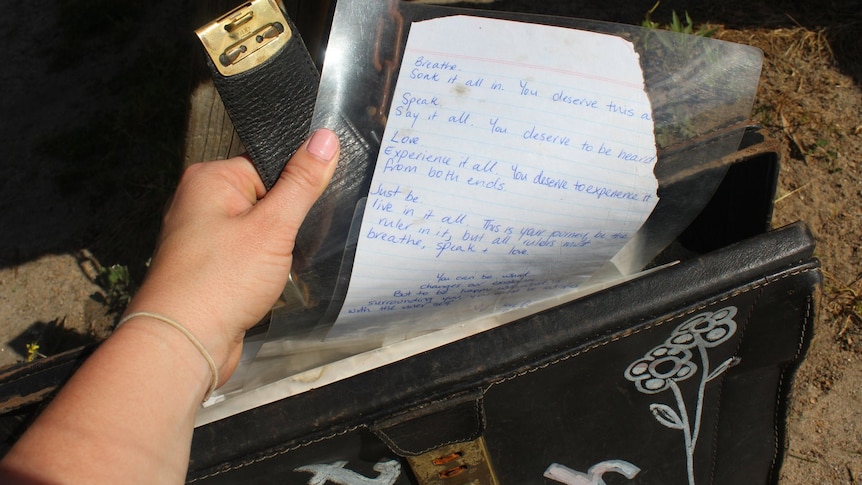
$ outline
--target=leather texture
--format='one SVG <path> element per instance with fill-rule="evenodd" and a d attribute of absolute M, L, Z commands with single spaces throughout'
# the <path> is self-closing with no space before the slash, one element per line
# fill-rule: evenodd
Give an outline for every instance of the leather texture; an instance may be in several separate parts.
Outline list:
<path fill-rule="evenodd" d="M 610 482 L 611 475 L 636 472 L 631 484 L 707 483 L 714 484 L 771 483 L 780 465 L 784 407 L 794 371 L 808 345 L 814 313 L 813 293 L 820 281 L 819 264 L 813 257 L 813 239 L 801 223 L 766 233 L 545 312 L 360 375 L 198 428 L 195 432 L 189 483 L 312 483 L 323 476 L 383 477 L 398 472 L 389 484 L 416 484 L 401 457 L 474 436 L 478 421 L 496 473 L 502 484 L 552 483 L 542 474 L 563 469 L 587 477 L 605 469 L 609 483 L 627 483 L 621 476 Z"/>
<path fill-rule="evenodd" d="M 284 166 L 308 135 L 320 77 L 296 27 L 288 20 L 293 36 L 286 46 L 262 64 L 245 72 L 226 77 L 219 73 L 208 56 L 208 61 L 215 85 L 239 136 L 246 148 L 267 189 L 271 188 L 279 176 Z"/>
<path fill-rule="evenodd" d="M 447 396 L 444 400 L 437 402 L 424 402 L 415 408 L 376 423 L 371 428 L 380 439 L 386 443 L 389 448 L 402 456 L 416 456 L 450 444 L 476 440 L 483 434 L 485 423 L 481 389 L 462 396 Z"/>
<path fill-rule="evenodd" d="M 819 263 L 813 258 L 814 240 L 802 224 L 767 232 L 778 159 L 755 132 L 743 148 L 706 210 L 655 264 L 679 259 L 683 262 L 571 303 L 374 370 L 198 428 L 194 434 L 188 483 L 377 483 L 417 485 L 405 457 L 483 436 L 500 484 L 559 483 L 546 475 L 616 483 L 725 485 L 774 482 L 781 465 L 785 406 L 794 373 L 810 340 L 815 305 L 813 295 L 820 281 Z M 8 369 L 0 378 L 0 427 L 7 447 L 91 349 L 84 349 Z M 347 172 L 342 190 L 361 191 L 362 175 Z M 346 152 L 364 157 L 370 148 L 359 135 Z M 347 217 L 344 207 L 321 207 L 321 217 Z M 345 121 L 339 131 L 355 129 Z"/>

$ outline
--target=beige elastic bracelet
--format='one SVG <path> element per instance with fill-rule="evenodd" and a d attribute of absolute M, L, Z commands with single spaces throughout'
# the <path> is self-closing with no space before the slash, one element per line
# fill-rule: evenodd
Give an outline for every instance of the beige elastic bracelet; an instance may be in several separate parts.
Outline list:
<path fill-rule="evenodd" d="M 115 329 L 132 319 L 138 317 L 149 317 L 165 323 L 178 330 L 191 342 L 204 358 L 210 368 L 212 379 L 209 389 L 203 399 L 203 402 L 207 400 L 215 390 L 218 384 L 219 380 L 218 370 L 213 358 L 198 339 L 180 323 L 174 320 L 159 314 L 150 312 L 136 312 L 125 316 L 117 325 Z"/>

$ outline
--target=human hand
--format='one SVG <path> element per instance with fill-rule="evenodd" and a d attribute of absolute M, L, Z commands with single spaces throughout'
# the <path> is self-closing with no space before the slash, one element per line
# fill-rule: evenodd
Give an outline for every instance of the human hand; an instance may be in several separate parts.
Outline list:
<path fill-rule="evenodd" d="M 234 370 L 239 360 L 244 332 L 264 317 L 285 287 L 292 263 L 292 255 L 297 232 L 311 206 L 323 192 L 334 172 L 338 156 L 338 139 L 332 131 L 321 129 L 302 145 L 286 166 L 276 183 L 268 193 L 252 165 L 246 157 L 191 165 L 184 174 L 165 214 L 162 230 L 150 268 L 143 284 L 129 305 L 126 313 L 151 312 L 167 316 L 179 322 L 198 338 L 214 359 L 223 384 Z"/>

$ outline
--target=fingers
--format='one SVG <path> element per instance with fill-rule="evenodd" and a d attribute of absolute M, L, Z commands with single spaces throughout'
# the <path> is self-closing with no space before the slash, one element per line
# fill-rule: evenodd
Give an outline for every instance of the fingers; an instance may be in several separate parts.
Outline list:
<path fill-rule="evenodd" d="M 265 188 L 249 158 L 243 155 L 231 159 L 196 163 L 186 168 L 174 193 L 166 206 L 165 216 L 190 213 L 198 218 L 205 213 L 217 212 L 232 216 L 243 212 L 256 203 L 266 192 Z"/>
<path fill-rule="evenodd" d="M 258 200 L 263 197 L 266 192 L 266 188 L 263 183 L 248 154 L 244 153 L 229 160 L 237 164 L 236 171 L 245 178 L 243 186 L 250 189 L 247 196 L 249 201 L 253 204 Z"/>
<path fill-rule="evenodd" d="M 294 229 L 298 229 L 310 208 L 323 192 L 328 184 L 335 170 L 339 153 L 339 142 L 335 133 L 327 129 L 319 129 L 304 143 L 288 163 L 274 186 L 258 204 L 257 210 L 266 213 L 265 217 L 282 227 L 286 226 Z"/>

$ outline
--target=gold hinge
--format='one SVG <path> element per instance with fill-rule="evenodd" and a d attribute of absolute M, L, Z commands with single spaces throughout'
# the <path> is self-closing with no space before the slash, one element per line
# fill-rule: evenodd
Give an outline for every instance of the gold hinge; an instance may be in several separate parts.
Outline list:
<path fill-rule="evenodd" d="M 252 0 L 238 7 L 221 17 L 196 30 L 198 36 L 217 69 L 223 76 L 229 76 L 244 72 L 264 62 L 289 42 L 293 35 L 278 0 Z"/>
<path fill-rule="evenodd" d="M 444 446 L 420 455 L 407 458 L 415 477 L 420 485 L 498 485 L 488 454 L 484 440 L 480 437 L 476 440 L 468 442 Z"/>

